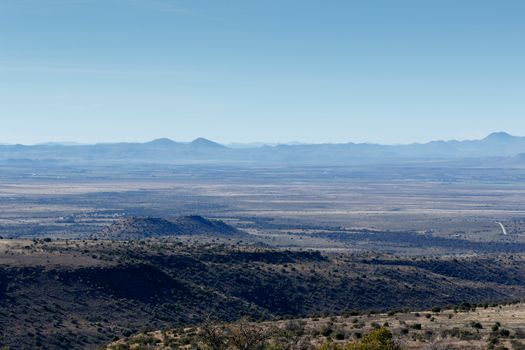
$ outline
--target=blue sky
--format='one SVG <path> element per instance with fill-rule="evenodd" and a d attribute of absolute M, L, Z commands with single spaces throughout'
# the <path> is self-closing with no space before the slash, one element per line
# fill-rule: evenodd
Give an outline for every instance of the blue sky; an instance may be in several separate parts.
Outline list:
<path fill-rule="evenodd" d="M 113 0 L 0 0 L 0 143 L 32 143 L 48 141 L 142 141 L 162 137 L 185 141 L 201 136 L 221 142 L 349 142 L 409 143 L 440 139 L 479 138 L 493 131 L 503 130 L 525 136 L 525 36 L 525 1 L 449 0 Z"/>

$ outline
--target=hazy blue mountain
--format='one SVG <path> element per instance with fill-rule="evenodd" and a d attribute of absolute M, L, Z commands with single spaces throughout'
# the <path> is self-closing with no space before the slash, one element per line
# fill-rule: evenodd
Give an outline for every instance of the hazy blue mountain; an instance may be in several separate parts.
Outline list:
<path fill-rule="evenodd" d="M 222 149 L 227 148 L 227 147 L 220 144 L 212 141 L 205 138 L 197 138 L 190 143 L 191 146 L 198 148 L 209 148 L 214 149 L 212 148 L 218 149 Z"/>
<path fill-rule="evenodd" d="M 450 160 L 472 158 L 500 157 L 520 160 L 520 154 L 525 154 L 525 137 L 516 137 L 504 132 L 496 132 L 480 140 L 454 141 L 434 141 L 422 144 L 418 143 L 403 145 L 386 145 L 363 143 L 325 144 L 285 144 L 235 148 L 228 147 L 204 138 L 198 138 L 189 143 L 177 142 L 167 138 L 163 138 L 144 143 L 106 143 L 86 145 L 51 143 L 28 146 L 24 145 L 0 145 L 0 162 L 13 161 L 19 159 L 26 161 L 51 160 L 66 162 L 133 162 L 160 163 L 195 162 L 222 162 L 229 163 L 242 162 L 261 163 L 340 164 L 425 160 Z"/>
<path fill-rule="evenodd" d="M 265 146 L 275 146 L 279 144 L 277 143 L 273 143 L 255 142 L 251 142 L 249 143 L 231 143 L 224 145 L 227 147 L 234 149 L 242 149 L 259 148 Z"/>
<path fill-rule="evenodd" d="M 159 138 L 145 143 L 145 145 L 157 147 L 171 147 L 180 144 L 168 138 Z"/>

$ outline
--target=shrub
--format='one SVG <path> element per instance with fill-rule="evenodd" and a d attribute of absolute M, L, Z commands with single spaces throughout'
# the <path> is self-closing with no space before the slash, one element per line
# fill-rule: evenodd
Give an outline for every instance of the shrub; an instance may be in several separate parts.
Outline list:
<path fill-rule="evenodd" d="M 444 338 L 457 338 L 461 340 L 476 340 L 480 339 L 480 335 L 478 334 L 473 333 L 466 330 L 462 330 L 456 327 L 455 327 L 451 329 L 443 330 L 440 335 Z"/>
<path fill-rule="evenodd" d="M 360 341 L 355 342 L 351 342 L 345 345 L 344 350 L 403 350 L 398 344 L 396 344 L 392 338 L 392 333 L 385 328 L 381 327 L 383 328 L 376 329 L 372 331 L 368 334 L 362 337 Z"/>
<path fill-rule="evenodd" d="M 518 339 L 525 339 L 525 331 L 523 329 L 519 328 L 515 330 L 515 337 Z"/>
<path fill-rule="evenodd" d="M 327 326 L 322 329 L 321 334 L 326 337 L 330 336 L 331 335 L 333 331 L 331 327 L 329 326 Z"/>
<path fill-rule="evenodd" d="M 512 349 L 515 350 L 525 350 L 525 344 L 521 342 L 514 340 L 512 342 L 511 340 Z"/>
<path fill-rule="evenodd" d="M 235 324 L 226 327 L 218 325 L 208 321 L 203 325 L 199 335 L 200 341 L 205 344 L 205 348 L 212 350 L 224 350 L 228 349 L 245 350 L 258 350 L 264 348 L 270 336 L 270 334 L 266 331 L 258 329 L 255 325 L 249 324 L 246 319 L 242 319 Z"/>
<path fill-rule="evenodd" d="M 337 331 L 334 336 L 335 339 L 338 340 L 344 340 L 345 338 L 345 334 L 342 332 L 341 331 Z"/>
<path fill-rule="evenodd" d="M 508 337 L 510 335 L 510 331 L 506 329 L 500 329 L 499 334 L 503 337 Z"/>
<path fill-rule="evenodd" d="M 470 324 L 470 326 L 476 329 L 483 329 L 483 328 L 482 324 L 478 322 L 472 321 Z"/>

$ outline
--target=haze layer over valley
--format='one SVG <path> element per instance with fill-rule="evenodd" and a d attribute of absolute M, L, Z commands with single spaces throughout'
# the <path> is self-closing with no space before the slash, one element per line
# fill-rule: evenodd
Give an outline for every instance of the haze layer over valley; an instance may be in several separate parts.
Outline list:
<path fill-rule="evenodd" d="M 53 143 L 29 146 L 21 145 L 0 145 L 0 161 L 8 164 L 41 163 L 50 165 L 64 163 L 69 165 L 90 163 L 90 165 L 102 163 L 115 162 L 120 164 L 131 163 L 166 164 L 181 163 L 206 163 L 236 165 L 253 165 L 257 164 L 280 165 L 289 164 L 302 165 L 381 164 L 385 163 L 443 161 L 450 162 L 469 159 L 471 164 L 489 164 L 501 166 L 519 166 L 524 164 L 525 137 L 516 137 L 504 132 L 496 132 L 481 140 L 459 141 L 434 141 L 422 144 L 387 145 L 360 143 L 328 144 L 290 144 L 253 146 L 249 144 L 244 147 L 229 147 L 200 137 L 189 143 L 176 142 L 166 138 L 144 143 L 111 143 L 87 145 L 72 144 L 57 144 Z"/>

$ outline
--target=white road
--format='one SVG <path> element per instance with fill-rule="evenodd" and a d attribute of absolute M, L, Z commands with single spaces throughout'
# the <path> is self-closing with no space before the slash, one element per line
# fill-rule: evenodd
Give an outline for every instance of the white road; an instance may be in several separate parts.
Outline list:
<path fill-rule="evenodd" d="M 497 225 L 498 223 L 500 227 L 501 227 L 503 235 L 507 235 L 507 232 L 505 227 L 501 222 L 497 222 Z"/>

